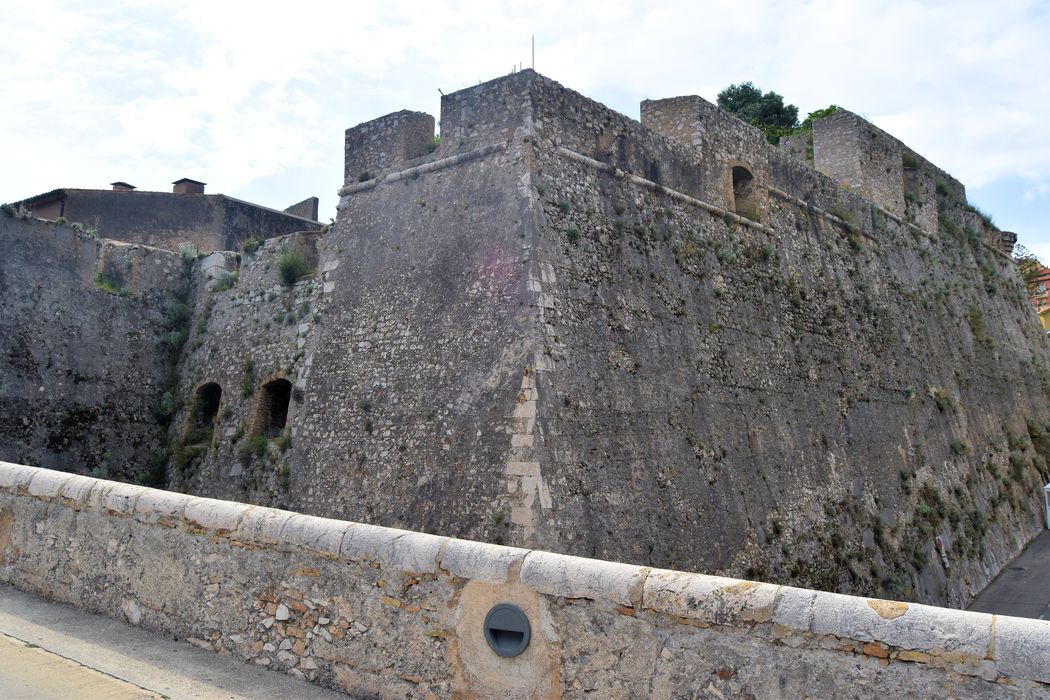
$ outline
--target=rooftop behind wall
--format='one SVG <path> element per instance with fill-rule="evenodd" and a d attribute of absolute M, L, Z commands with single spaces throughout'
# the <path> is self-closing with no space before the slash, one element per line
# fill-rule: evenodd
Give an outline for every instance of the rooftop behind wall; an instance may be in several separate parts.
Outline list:
<path fill-rule="evenodd" d="M 81 223 L 104 237 L 125 242 L 144 244 L 176 252 L 182 243 L 190 243 L 201 251 L 236 250 L 247 237 L 268 238 L 298 231 L 320 228 L 318 223 L 293 213 L 286 213 L 223 195 L 190 194 L 175 194 L 166 192 L 66 189 L 55 192 L 61 199 L 61 208 L 53 206 L 59 199 L 50 198 L 42 210 L 33 204 L 34 198 L 26 201 L 35 215 L 49 218 L 61 215 L 68 221 Z"/>

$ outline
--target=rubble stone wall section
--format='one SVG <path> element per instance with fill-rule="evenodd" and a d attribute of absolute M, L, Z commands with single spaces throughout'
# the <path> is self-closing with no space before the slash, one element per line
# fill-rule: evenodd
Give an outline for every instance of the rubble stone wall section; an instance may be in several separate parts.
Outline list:
<path fill-rule="evenodd" d="M 1050 691 L 1050 623 L 959 611 L 565 556 L 313 517 L 239 503 L 207 499 L 0 462 L 0 580 L 23 590 L 188 640 L 192 644 L 363 697 L 578 697 L 595 691 L 605 697 L 753 696 L 764 697 L 833 695 L 851 687 L 869 695 L 917 697 L 950 693 L 970 697 L 1033 697 Z M 516 604 L 529 618 L 533 638 L 517 657 L 498 657 L 483 640 L 484 617 L 498 602 Z"/>
<path fill-rule="evenodd" d="M 151 479 L 157 484 L 163 477 L 161 446 L 164 429 L 154 414 L 168 386 L 172 353 L 177 352 L 179 320 L 190 311 L 175 299 L 184 279 L 184 263 L 177 254 L 151 247 L 99 239 L 72 226 L 33 219 L 19 219 L 0 212 L 0 245 L 5 252 L 0 264 L 0 436 L 0 458 L 127 479 Z"/>
<path fill-rule="evenodd" d="M 243 257 L 237 286 L 201 296 L 182 368 L 181 394 L 187 398 L 203 382 L 218 382 L 224 391 L 214 441 L 172 483 L 194 493 L 421 531 L 659 567 L 696 570 L 849 593 L 963 606 L 1041 529 L 1039 489 L 1045 481 L 1048 347 L 1011 263 L 980 240 L 981 221 L 963 227 L 962 202 L 934 192 L 932 229 L 893 219 L 854 192 L 769 146 L 757 131 L 694 97 L 646 102 L 641 115 L 656 131 L 526 70 L 443 100 L 441 147 L 419 159 L 390 159 L 365 182 L 353 178 L 342 190 L 339 221 L 317 241 L 318 270 L 291 286 L 281 284 L 274 264 L 289 243 L 280 238 Z M 255 446 L 249 429 L 259 386 L 278 375 L 296 386 L 284 439 Z M 737 161 L 751 166 L 760 186 L 760 222 L 745 220 L 727 210 L 726 176 Z M 932 166 L 916 157 L 915 168 L 924 178 Z M 955 228 L 935 228 L 941 216 Z"/>

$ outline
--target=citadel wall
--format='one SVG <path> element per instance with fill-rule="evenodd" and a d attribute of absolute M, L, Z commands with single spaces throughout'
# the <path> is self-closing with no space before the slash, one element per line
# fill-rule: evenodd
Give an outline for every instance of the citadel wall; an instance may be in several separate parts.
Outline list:
<path fill-rule="evenodd" d="M 886 212 L 764 143 L 760 134 L 695 97 L 646 102 L 642 118 L 662 134 L 527 71 L 444 98 L 440 149 L 347 182 L 337 224 L 318 241 L 319 275 L 285 292 L 271 275 L 261 287 L 248 274 L 213 307 L 220 311 L 227 300 L 274 296 L 284 318 L 307 302 L 318 319 L 286 331 L 239 327 L 228 336 L 201 335 L 201 348 L 222 348 L 222 361 L 201 364 L 184 392 L 213 375 L 235 385 L 245 356 L 261 378 L 285 371 L 302 394 L 285 441 L 250 459 L 261 476 L 240 475 L 235 444 L 217 443 L 187 483 L 194 492 L 285 504 L 297 510 L 572 553 L 963 605 L 1040 528 L 1037 494 L 1047 453 L 1046 342 L 1032 320 L 1013 266 L 984 240 L 995 238 L 946 185 L 933 201 L 939 228 L 931 231 Z M 733 167 L 743 167 L 754 177 L 755 220 L 736 213 Z M 378 148 L 400 141 L 401 119 L 382 119 L 348 132 L 348 144 L 364 148 L 360 133 L 384 133 Z M 229 438 L 246 434 L 254 399 L 246 395 L 234 406 Z M 933 540 L 944 542 L 947 570 Z"/>
<path fill-rule="evenodd" d="M 151 247 L 103 241 L 67 225 L 13 217 L 0 211 L 0 245 L 5 252 L 0 268 L 0 449 L 0 458 L 153 483 L 163 483 L 165 464 L 162 453 L 165 429 L 156 418 L 158 403 L 170 385 L 175 347 L 170 336 L 180 316 L 190 312 L 175 300 L 182 282 L 183 264 L 178 255 Z"/>
<path fill-rule="evenodd" d="M 706 203 L 672 196 L 636 179 L 655 137 L 628 120 L 605 122 L 640 151 L 627 175 L 605 166 L 590 125 L 603 123 L 602 108 L 563 91 L 560 105 L 540 86 L 545 114 L 535 113 L 535 169 L 545 221 L 532 255 L 549 268 L 544 341 L 556 371 L 542 375 L 538 421 L 546 428 L 540 469 L 554 487 L 543 546 L 586 555 L 792 581 L 829 590 L 861 591 L 962 605 L 1040 528 L 1038 491 L 1046 473 L 1046 344 L 1025 305 L 1023 290 L 1009 261 L 985 241 L 997 239 L 948 187 L 936 203 L 938 228 L 927 233 L 884 214 L 859 197 L 769 148 L 746 126 L 700 111 L 700 153 L 718 164 L 690 194 Z M 728 206 L 727 172 L 739 161 L 768 183 L 758 225 L 742 224 L 702 204 Z M 934 537 L 942 540 L 949 567 L 942 566 Z M 652 118 L 662 105 L 654 102 L 642 111 Z"/>
<path fill-rule="evenodd" d="M 849 691 L 867 696 L 1038 697 L 1050 688 L 1050 623 L 996 616 L 578 558 L 313 517 L 237 503 L 211 500 L 0 462 L 0 581 L 241 659 L 361 697 L 634 697 L 780 697 L 833 696 Z M 523 654 L 498 657 L 484 641 L 485 616 L 496 603 L 516 604 L 528 618 L 532 636 Z"/>
<path fill-rule="evenodd" d="M 338 221 L 325 235 L 277 237 L 252 254 L 226 252 L 199 263 L 189 338 L 181 356 L 178 393 L 186 404 L 173 423 L 172 485 L 195 493 L 286 507 L 320 515 L 664 567 L 774 580 L 830 590 L 963 605 L 1041 528 L 1038 494 L 1050 455 L 1047 347 L 1012 264 L 990 243 L 996 236 L 933 165 L 900 147 L 902 215 L 894 214 L 765 143 L 757 132 L 696 97 L 644 102 L 641 124 L 528 71 L 443 97 L 441 146 L 429 153 L 400 149 L 407 141 L 423 147 L 426 118 L 392 115 L 348 131 L 348 167 Z M 281 258 L 299 249 L 318 264 L 315 272 L 289 285 L 280 280 Z M 285 380 L 288 399 L 280 428 L 259 417 L 280 403 Z"/>

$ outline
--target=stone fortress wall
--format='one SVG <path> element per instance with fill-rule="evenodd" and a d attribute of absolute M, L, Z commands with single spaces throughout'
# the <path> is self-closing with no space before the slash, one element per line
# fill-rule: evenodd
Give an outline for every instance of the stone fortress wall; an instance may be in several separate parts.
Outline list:
<path fill-rule="evenodd" d="M 546 346 L 557 371 L 543 376 L 541 412 L 557 425 L 543 437 L 547 452 L 537 458 L 547 479 L 562 477 L 567 488 L 553 489 L 550 549 L 643 563 L 692 562 L 686 568 L 798 583 L 812 587 L 963 605 L 1041 526 L 1039 490 L 1046 479 L 1046 339 L 1037 331 L 1014 268 L 995 246 L 1000 237 L 958 198 L 959 188 L 921 160 L 911 159 L 920 177 L 934 181 L 937 228 L 925 232 L 767 145 L 760 135 L 695 97 L 643 103 L 641 126 L 558 87 L 539 88 L 536 140 L 536 190 L 544 205 L 546 244 L 534 246 L 549 271 L 544 287 Z M 747 167 L 759 189 L 754 222 L 734 219 L 734 168 Z M 646 125 L 689 145 L 694 161 L 667 165 L 666 147 Z"/>
<path fill-rule="evenodd" d="M 321 518 L 237 503 L 214 500 L 0 462 L 0 581 L 241 659 L 361 697 L 580 697 L 594 692 L 603 697 L 790 697 L 838 695 L 851 689 L 866 696 L 1038 697 L 1050 688 L 1050 626 L 1047 622 L 966 612 L 580 558 Z M 500 657 L 485 643 L 484 626 L 488 611 L 499 603 L 516 605 L 529 620 L 530 641 L 520 656 Z"/>
<path fill-rule="evenodd" d="M 1046 348 L 1009 260 L 996 249 L 997 233 L 966 208 L 958 183 L 915 156 L 904 166 L 904 146 L 882 143 L 935 199 L 889 211 L 905 190 L 873 207 L 858 184 L 849 189 L 766 144 L 759 133 L 695 97 L 646 102 L 640 124 L 529 72 L 445 96 L 440 148 L 425 153 L 422 116 L 401 113 L 349 130 L 347 177 L 339 220 L 318 242 L 319 276 L 284 290 L 271 276 L 261 288 L 244 281 L 225 295 L 282 297 L 286 314 L 310 300 L 310 321 L 274 355 L 255 333 L 200 340 L 227 359 L 213 364 L 233 382 L 246 356 L 264 377 L 284 369 L 303 395 L 288 426 L 291 446 L 250 460 L 258 475 L 238 480 L 237 444 L 216 444 L 185 483 L 193 492 L 284 505 L 302 511 L 584 555 L 789 581 L 809 586 L 963 605 L 1040 527 L 1038 491 L 1045 470 Z M 231 439 L 252 423 L 253 397 L 232 403 Z M 751 210 L 739 213 L 733 168 L 751 174 Z M 417 150 L 405 152 L 405 130 L 416 135 Z M 948 568 L 934 542 L 940 536 Z"/>
<path fill-rule="evenodd" d="M 160 397 L 171 385 L 178 350 L 169 337 L 180 316 L 188 318 L 190 308 L 176 299 L 183 284 L 184 266 L 177 254 L 151 247 L 100 239 L 67 225 L 32 219 L 18 219 L 0 212 L 0 246 L 5 250 L 0 272 L 0 458 L 72 471 L 157 484 L 165 483 L 166 462 L 159 450 L 167 429 L 154 417 Z M 100 288 L 100 281 L 110 285 L 109 290 Z"/>
<path fill-rule="evenodd" d="M 328 232 L 272 238 L 255 251 L 208 256 L 183 279 L 192 316 L 180 351 L 169 472 L 174 489 L 345 519 L 654 566 L 766 579 L 843 592 L 963 605 L 1042 527 L 1037 494 L 1050 456 L 1047 347 L 1013 266 L 996 248 L 998 233 L 967 208 L 961 186 L 902 145 L 846 112 L 828 118 L 854 136 L 823 140 L 822 121 L 814 128 L 813 154 L 820 164 L 844 163 L 833 180 L 797 158 L 767 145 L 759 133 L 696 97 L 645 102 L 640 124 L 528 70 L 442 98 L 441 143 L 435 149 L 428 115 L 401 112 L 347 131 L 347 174 L 338 219 Z M 280 280 L 280 260 L 295 251 L 316 264 L 315 272 L 288 285 Z M 848 179 L 871 163 L 891 164 L 900 159 L 900 177 Z"/>

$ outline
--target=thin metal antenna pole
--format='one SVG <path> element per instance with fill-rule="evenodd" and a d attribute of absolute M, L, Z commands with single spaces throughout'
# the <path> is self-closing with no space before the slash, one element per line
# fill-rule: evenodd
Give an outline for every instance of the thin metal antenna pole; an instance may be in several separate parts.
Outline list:
<path fill-rule="evenodd" d="M 532 70 L 535 70 L 535 37 L 536 36 L 532 35 Z"/>

